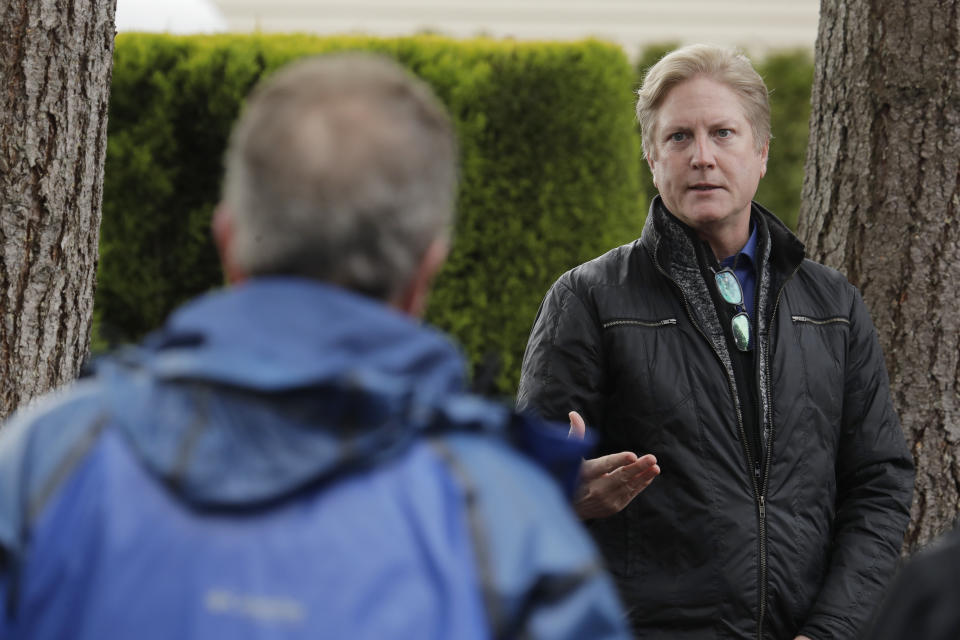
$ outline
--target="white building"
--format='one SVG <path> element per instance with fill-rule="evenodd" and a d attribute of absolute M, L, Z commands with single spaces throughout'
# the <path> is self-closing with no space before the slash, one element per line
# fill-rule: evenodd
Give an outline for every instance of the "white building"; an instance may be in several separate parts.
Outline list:
<path fill-rule="evenodd" d="M 121 32 L 130 31 L 166 32 L 176 34 L 205 33 L 228 31 L 227 23 L 218 7 L 210 0 L 117 0 L 116 21 L 117 30 Z"/>
<path fill-rule="evenodd" d="M 592 36 L 620 43 L 631 56 L 645 45 L 666 42 L 688 43 L 703 42 L 734 45 L 756 53 L 779 48 L 812 48 L 816 39 L 820 0 L 401 0 L 213 0 L 218 6 L 232 31 L 336 33 L 361 33 L 393 36 L 428 31 L 459 37 L 482 35 L 523 39 L 577 39 Z"/>
<path fill-rule="evenodd" d="M 385 36 L 407 35 L 428 31 L 459 37 L 483 35 L 526 40 L 572 40 L 592 36 L 619 43 L 631 56 L 647 44 L 705 42 L 735 45 L 754 53 L 783 48 L 812 48 L 816 39 L 819 5 L 818 0 L 388 0 L 119 0 L 117 12 L 118 29 L 181 33 L 227 31 L 302 32 L 321 34 L 358 33 Z"/>

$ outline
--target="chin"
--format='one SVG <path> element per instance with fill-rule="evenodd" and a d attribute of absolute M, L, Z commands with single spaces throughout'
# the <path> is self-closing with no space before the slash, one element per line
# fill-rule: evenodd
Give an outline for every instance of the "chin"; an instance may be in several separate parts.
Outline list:
<path fill-rule="evenodd" d="M 728 210 L 694 208 L 683 212 L 685 213 L 677 216 L 692 228 L 704 228 L 713 226 L 722 223 L 731 217 Z"/>

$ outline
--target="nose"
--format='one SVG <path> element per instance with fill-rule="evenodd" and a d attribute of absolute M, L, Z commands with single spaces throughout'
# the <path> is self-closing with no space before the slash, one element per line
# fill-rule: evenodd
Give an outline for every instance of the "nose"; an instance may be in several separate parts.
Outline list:
<path fill-rule="evenodd" d="M 692 148 L 692 154 L 691 163 L 693 168 L 698 169 L 706 169 L 715 167 L 715 157 L 711 142 L 707 136 L 696 136 Z"/>

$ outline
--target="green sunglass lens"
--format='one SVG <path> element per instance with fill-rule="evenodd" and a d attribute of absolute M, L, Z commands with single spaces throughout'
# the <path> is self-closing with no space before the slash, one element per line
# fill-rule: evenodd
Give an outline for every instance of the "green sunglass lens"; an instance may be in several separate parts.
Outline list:
<path fill-rule="evenodd" d="M 742 304 L 743 300 L 742 290 L 738 281 L 734 274 L 731 271 L 725 270 L 715 274 L 715 280 L 719 291 L 724 300 L 731 304 L 738 305 Z"/>
<path fill-rule="evenodd" d="M 735 345 L 740 351 L 748 351 L 750 347 L 750 326 L 749 319 L 746 313 L 741 312 L 732 318 L 732 332 Z"/>

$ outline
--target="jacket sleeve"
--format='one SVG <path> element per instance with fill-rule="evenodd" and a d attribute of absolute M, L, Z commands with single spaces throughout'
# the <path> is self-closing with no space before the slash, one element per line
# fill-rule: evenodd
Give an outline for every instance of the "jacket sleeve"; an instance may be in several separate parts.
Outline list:
<path fill-rule="evenodd" d="M 0 605 L 3 609 L 0 609 L 0 638 L 8 638 L 12 637 L 12 631 L 10 627 L 10 622 L 8 618 L 8 602 L 10 595 L 10 574 L 4 560 L 0 560 Z"/>
<path fill-rule="evenodd" d="M 837 499 L 833 541 L 828 569 L 818 598 L 801 633 L 815 640 L 855 637 L 882 598 L 895 569 L 910 516 L 914 474 L 913 462 L 892 404 L 885 364 L 874 327 L 859 292 L 855 292 L 850 313 L 850 338 L 847 347 L 842 419 L 836 467 Z"/>
<path fill-rule="evenodd" d="M 604 386 L 604 372 L 602 330 L 595 310 L 589 302 L 583 299 L 569 286 L 569 273 L 561 277 L 550 289 L 542 302 L 529 338 L 523 361 L 517 400 L 518 409 L 535 411 L 544 419 L 568 422 L 567 414 L 573 410 L 578 411 L 589 426 L 600 427 L 603 422 L 602 390 Z"/>

